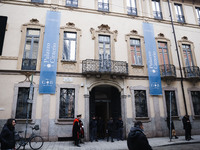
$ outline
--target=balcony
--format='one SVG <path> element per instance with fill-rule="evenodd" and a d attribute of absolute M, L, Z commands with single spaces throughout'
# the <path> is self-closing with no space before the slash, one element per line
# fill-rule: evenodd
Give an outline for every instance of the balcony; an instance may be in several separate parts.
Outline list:
<path fill-rule="evenodd" d="M 116 76 L 127 76 L 128 74 L 128 64 L 124 61 L 119 61 L 107 60 L 101 61 L 103 60 L 87 59 L 82 61 L 82 73 L 88 75 L 104 75 L 106 74 Z"/>
<path fill-rule="evenodd" d="M 109 3 L 106 3 L 98 2 L 98 10 L 101 11 L 105 12 L 109 12 Z"/>
<path fill-rule="evenodd" d="M 22 59 L 22 68 L 20 69 L 25 70 L 36 70 L 37 59 Z"/>
<path fill-rule="evenodd" d="M 171 80 L 176 78 L 176 69 L 174 65 L 170 64 L 166 64 L 164 65 L 160 65 L 160 71 L 161 77 L 162 79 Z"/>
<path fill-rule="evenodd" d="M 198 66 L 190 66 L 186 67 L 183 67 L 184 73 L 186 79 L 196 80 L 197 78 L 197 80 L 200 79 L 200 70 Z"/>
<path fill-rule="evenodd" d="M 127 7 L 128 14 L 131 15 L 137 16 L 137 8 L 131 7 Z"/>
<path fill-rule="evenodd" d="M 158 11 L 153 11 L 154 18 L 160 20 L 162 20 L 163 19 L 162 14 L 162 12 Z"/>

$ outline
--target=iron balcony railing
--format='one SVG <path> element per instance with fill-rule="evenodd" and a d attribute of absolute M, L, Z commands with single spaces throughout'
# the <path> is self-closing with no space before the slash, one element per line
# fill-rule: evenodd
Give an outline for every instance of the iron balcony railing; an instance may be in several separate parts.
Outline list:
<path fill-rule="evenodd" d="M 158 11 L 153 11 L 154 17 L 156 19 L 163 19 L 162 14 L 162 12 Z"/>
<path fill-rule="evenodd" d="M 22 70 L 36 70 L 37 59 L 22 59 Z"/>
<path fill-rule="evenodd" d="M 129 15 L 133 15 L 137 16 L 137 8 L 131 7 L 127 7 L 127 10 Z"/>
<path fill-rule="evenodd" d="M 160 73 L 162 78 L 166 78 L 164 77 L 170 78 L 168 77 L 175 78 L 176 76 L 176 70 L 174 65 L 170 64 L 163 64 L 165 65 L 160 65 Z"/>
<path fill-rule="evenodd" d="M 185 76 L 185 78 L 200 78 L 200 70 L 198 66 L 190 66 L 186 67 L 183 67 L 184 72 Z"/>
<path fill-rule="evenodd" d="M 82 73 L 85 74 L 104 74 L 117 75 L 121 75 L 125 76 L 128 75 L 128 64 L 124 61 L 119 61 L 107 60 L 101 61 L 103 60 L 91 59 L 87 59 L 82 61 Z"/>
<path fill-rule="evenodd" d="M 100 11 L 109 12 L 109 3 L 106 3 L 98 2 L 98 10 Z"/>

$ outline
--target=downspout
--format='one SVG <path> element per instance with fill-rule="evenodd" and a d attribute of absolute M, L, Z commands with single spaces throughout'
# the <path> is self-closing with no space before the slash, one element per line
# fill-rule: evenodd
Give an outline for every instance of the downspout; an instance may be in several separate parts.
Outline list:
<path fill-rule="evenodd" d="M 188 115 L 187 109 L 185 96 L 183 84 L 183 78 L 182 69 L 181 65 L 180 60 L 178 49 L 176 37 L 175 29 L 174 28 L 173 19 L 172 18 L 170 5 L 169 0 L 168 0 L 169 14 L 170 12 L 171 23 L 173 31 L 174 38 L 176 49 L 178 60 L 180 70 L 181 80 L 181 86 L 183 97 L 185 109 L 186 115 Z"/>

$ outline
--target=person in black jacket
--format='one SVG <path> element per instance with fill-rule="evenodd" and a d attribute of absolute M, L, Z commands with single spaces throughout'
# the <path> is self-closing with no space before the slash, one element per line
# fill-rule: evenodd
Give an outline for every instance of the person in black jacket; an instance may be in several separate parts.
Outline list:
<path fill-rule="evenodd" d="M 1 136 L 0 134 L 1 140 L 0 140 L 1 142 L 1 148 L 2 150 L 9 149 L 15 149 L 15 126 L 16 122 L 15 119 L 11 119 L 13 118 L 9 119 L 8 119 L 1 132 Z"/>
<path fill-rule="evenodd" d="M 128 135 L 127 143 L 128 147 L 129 150 L 152 150 L 151 146 L 150 146 L 145 134 L 143 132 L 143 125 L 141 121 L 137 121 L 136 123 L 135 121 L 134 127 L 132 127 Z"/>
<path fill-rule="evenodd" d="M 120 116 L 117 121 L 117 129 L 118 133 L 117 138 L 118 141 L 121 140 L 123 141 L 123 124 L 122 117 Z"/>
<path fill-rule="evenodd" d="M 93 142 L 93 140 L 97 141 L 98 143 L 97 134 L 97 121 L 95 116 L 93 116 L 90 122 L 90 129 L 91 133 L 90 137 L 90 141 Z"/>
<path fill-rule="evenodd" d="M 169 136 L 170 138 L 171 140 L 174 136 L 176 140 L 177 139 L 179 138 L 176 136 L 176 133 L 174 125 L 173 120 L 171 120 L 171 134 L 170 133 L 170 117 L 167 117 L 167 126 L 169 130 Z M 171 138 L 170 136 L 171 135 Z"/>
<path fill-rule="evenodd" d="M 185 140 L 189 141 L 190 140 L 192 139 L 191 134 L 191 132 L 192 126 L 188 115 L 185 115 L 182 119 L 183 127 L 185 130 Z"/>
<path fill-rule="evenodd" d="M 107 143 L 109 141 L 109 137 L 111 137 L 111 142 L 114 142 L 113 137 L 114 126 L 113 119 L 111 116 L 110 119 L 107 123 L 107 132 L 106 130 L 107 136 Z"/>
<path fill-rule="evenodd" d="M 72 132 L 75 146 L 76 146 L 80 147 L 79 142 L 80 144 L 80 135 L 81 135 L 80 131 L 81 133 L 80 128 L 80 124 L 79 120 L 81 119 L 81 114 L 77 115 L 77 118 L 74 119 Z"/>

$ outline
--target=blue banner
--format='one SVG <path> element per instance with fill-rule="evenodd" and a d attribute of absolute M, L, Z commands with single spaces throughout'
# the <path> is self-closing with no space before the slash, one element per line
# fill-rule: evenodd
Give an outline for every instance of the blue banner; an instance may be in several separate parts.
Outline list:
<path fill-rule="evenodd" d="M 144 37 L 146 53 L 147 60 L 148 70 L 149 81 L 150 95 L 162 95 L 162 89 L 160 73 L 159 64 L 158 60 L 156 44 L 154 34 L 154 29 L 152 24 L 148 23 L 143 23 L 143 27 Z"/>
<path fill-rule="evenodd" d="M 39 91 L 40 94 L 55 94 L 56 84 L 56 78 L 58 50 L 59 37 L 60 23 L 60 12 L 52 11 L 47 11 L 46 19 L 45 30 L 44 38 L 42 55 L 41 66 L 40 76 Z"/>

